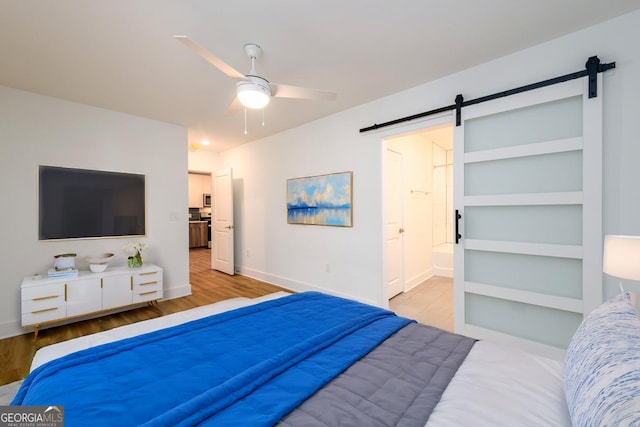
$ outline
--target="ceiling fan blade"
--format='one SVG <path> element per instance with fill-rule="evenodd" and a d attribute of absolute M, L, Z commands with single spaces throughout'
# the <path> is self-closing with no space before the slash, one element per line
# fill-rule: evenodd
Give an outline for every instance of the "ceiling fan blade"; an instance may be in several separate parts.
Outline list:
<path fill-rule="evenodd" d="M 240 101 L 236 96 L 226 112 L 225 111 L 225 116 L 231 116 L 236 114 L 242 107 L 242 105 Z"/>
<path fill-rule="evenodd" d="M 294 86 L 275 83 L 269 83 L 272 91 L 272 96 L 277 97 L 322 100 L 335 100 L 338 95 L 334 92 L 314 89 Z"/>
<path fill-rule="evenodd" d="M 245 79 L 245 75 L 236 70 L 213 54 L 208 51 L 191 40 L 186 36 L 177 35 L 173 37 L 195 52 L 207 61 L 216 67 L 228 76 L 235 79 Z"/>

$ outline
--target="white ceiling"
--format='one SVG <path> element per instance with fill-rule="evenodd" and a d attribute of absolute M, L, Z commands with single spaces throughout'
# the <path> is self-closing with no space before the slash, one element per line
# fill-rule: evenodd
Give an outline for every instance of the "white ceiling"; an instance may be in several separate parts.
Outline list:
<path fill-rule="evenodd" d="M 245 0 L 241 1 L 185 0 L 0 0 L 0 84 L 46 95 L 187 126 L 191 145 L 209 139 L 212 150 L 219 151 L 295 127 L 313 120 L 418 85 L 640 8 L 640 0 L 375 0 Z M 243 73 L 249 70 L 249 62 L 242 49 L 246 42 L 257 42 L 265 51 L 257 66 L 259 73 L 273 82 L 336 91 L 339 97 L 335 102 L 274 98 L 265 111 L 265 127 L 261 127 L 261 112 L 248 112 L 248 135 L 243 134 L 243 114 L 224 115 L 235 94 L 235 82 L 174 39 L 172 35 L 186 35 Z"/>

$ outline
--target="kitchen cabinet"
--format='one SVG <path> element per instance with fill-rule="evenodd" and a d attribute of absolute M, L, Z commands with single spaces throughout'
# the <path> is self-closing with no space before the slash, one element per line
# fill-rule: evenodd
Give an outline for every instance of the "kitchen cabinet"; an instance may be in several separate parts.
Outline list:
<path fill-rule="evenodd" d="M 192 173 L 188 173 L 188 180 L 189 207 L 194 208 L 203 208 L 203 194 L 211 194 L 211 175 Z"/>
<path fill-rule="evenodd" d="M 163 273 L 161 268 L 152 264 L 146 264 L 133 270 L 127 267 L 110 267 L 100 274 L 82 270 L 76 277 L 48 278 L 30 276 L 23 279 L 21 286 L 22 327 L 34 326 L 36 338 L 40 325 L 65 321 L 75 318 L 84 318 L 98 314 L 106 314 L 112 309 L 135 308 L 138 303 L 151 303 L 163 297 L 162 277 Z"/>
<path fill-rule="evenodd" d="M 189 248 L 208 246 L 208 223 L 205 221 L 193 221 L 189 223 Z"/>
<path fill-rule="evenodd" d="M 188 173 L 188 183 L 189 205 L 190 208 L 198 208 L 203 206 L 203 202 L 202 198 L 201 189 L 200 175 L 198 174 Z"/>

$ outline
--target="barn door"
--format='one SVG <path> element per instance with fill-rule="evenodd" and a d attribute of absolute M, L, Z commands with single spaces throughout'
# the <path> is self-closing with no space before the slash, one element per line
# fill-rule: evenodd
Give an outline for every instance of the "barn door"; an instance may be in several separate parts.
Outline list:
<path fill-rule="evenodd" d="M 454 315 L 456 332 L 479 338 L 501 341 L 556 358 L 562 357 L 572 335 L 582 320 L 602 299 L 602 76 L 598 75 L 599 97 L 587 98 L 587 77 L 462 108 L 462 124 L 454 129 L 454 204 L 457 214 L 458 243 L 454 245 Z"/>

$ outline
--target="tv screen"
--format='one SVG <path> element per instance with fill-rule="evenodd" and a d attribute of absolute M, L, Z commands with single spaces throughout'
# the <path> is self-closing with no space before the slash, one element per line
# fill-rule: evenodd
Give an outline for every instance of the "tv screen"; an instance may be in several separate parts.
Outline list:
<path fill-rule="evenodd" d="M 145 175 L 58 167 L 40 165 L 39 170 L 39 239 L 42 240 L 145 235 Z"/>

